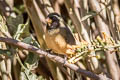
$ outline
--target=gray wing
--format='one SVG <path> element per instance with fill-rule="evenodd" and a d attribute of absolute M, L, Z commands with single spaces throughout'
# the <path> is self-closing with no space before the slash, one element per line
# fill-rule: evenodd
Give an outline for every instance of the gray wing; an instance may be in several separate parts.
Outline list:
<path fill-rule="evenodd" d="M 66 42 L 71 45 L 75 45 L 76 44 L 75 39 L 72 33 L 68 27 L 66 26 L 64 27 L 60 27 L 60 34 L 64 37 Z"/>

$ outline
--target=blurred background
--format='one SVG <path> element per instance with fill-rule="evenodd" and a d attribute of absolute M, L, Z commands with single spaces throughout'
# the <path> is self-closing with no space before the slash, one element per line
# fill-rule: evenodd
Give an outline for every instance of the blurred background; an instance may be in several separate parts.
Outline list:
<path fill-rule="evenodd" d="M 80 68 L 84 70 L 93 72 L 96 75 L 100 75 L 100 77 L 103 77 L 103 80 L 120 80 L 120 48 L 119 50 L 120 44 L 120 0 L 0 0 L 0 37 L 12 38 L 19 41 L 35 46 L 44 50 L 48 49 L 47 48 L 47 47 L 44 40 L 44 35 L 46 23 L 45 20 L 48 14 L 51 13 L 55 12 L 61 15 L 68 27 L 69 26 L 70 27 L 73 34 L 76 39 L 76 41 L 81 47 L 78 51 L 79 53 L 83 52 L 79 57 L 80 59 L 74 64 L 76 65 Z M 0 42 L 0 80 L 92 80 L 95 78 L 89 78 L 88 76 L 84 76 L 79 73 L 68 68 L 58 63 L 51 61 L 52 60 L 41 55 L 37 55 L 32 53 L 27 50 L 20 49 L 15 46 L 7 44 L 4 42 Z"/>

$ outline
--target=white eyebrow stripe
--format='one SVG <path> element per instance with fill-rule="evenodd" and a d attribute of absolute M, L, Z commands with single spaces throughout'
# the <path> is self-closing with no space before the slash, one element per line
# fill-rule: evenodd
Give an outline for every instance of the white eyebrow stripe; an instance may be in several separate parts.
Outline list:
<path fill-rule="evenodd" d="M 57 18 L 61 21 L 63 21 L 63 20 L 60 16 L 56 15 L 52 15 Z"/>
<path fill-rule="evenodd" d="M 56 15 L 52 15 L 56 17 L 56 18 L 60 18 L 60 16 Z"/>

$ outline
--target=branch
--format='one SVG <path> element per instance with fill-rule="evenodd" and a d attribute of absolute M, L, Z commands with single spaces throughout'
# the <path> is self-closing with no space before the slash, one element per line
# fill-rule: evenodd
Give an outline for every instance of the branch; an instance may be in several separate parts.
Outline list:
<path fill-rule="evenodd" d="M 110 54 L 110 51 L 105 51 L 106 58 L 106 62 L 108 66 L 108 69 L 113 80 L 119 80 L 120 79 L 120 75 L 118 74 L 120 74 L 120 70 L 119 66 L 118 61 L 115 54 Z M 104 21 L 100 15 L 96 15 L 94 18 L 95 21 L 98 29 L 102 35 L 102 32 L 104 32 L 109 36 L 111 36 L 111 33 L 109 29 L 110 25 L 109 27 L 108 23 L 109 22 L 106 18 Z M 101 10 L 100 4 L 99 4 L 98 0 L 87 0 L 89 1 L 90 9 L 97 12 Z M 112 47 L 110 50 L 114 50 Z M 102 36 L 104 37 L 103 34 Z"/>
<path fill-rule="evenodd" d="M 51 54 L 41 49 L 39 49 L 35 47 L 25 43 L 9 38 L 6 38 L 0 37 L 0 41 L 3 42 L 7 43 L 8 44 L 16 46 L 20 48 L 25 49 L 31 52 L 36 53 L 36 54 L 45 56 L 51 59 L 52 60 L 62 64 L 67 67 L 79 73 L 84 76 L 89 77 L 96 80 L 102 80 L 101 77 L 100 77 L 97 75 L 89 71 L 84 70 L 80 68 L 73 64 L 70 64 L 62 58 L 58 56 L 54 55 Z"/>

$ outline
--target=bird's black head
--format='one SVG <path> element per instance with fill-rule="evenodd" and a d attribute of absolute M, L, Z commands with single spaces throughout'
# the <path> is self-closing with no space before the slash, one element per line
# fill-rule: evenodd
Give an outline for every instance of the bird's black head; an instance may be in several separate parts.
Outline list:
<path fill-rule="evenodd" d="M 47 16 L 46 20 L 47 24 L 47 29 L 49 30 L 53 29 L 57 29 L 60 25 L 59 20 L 60 22 L 60 18 L 61 18 L 59 14 L 55 13 L 51 13 Z"/>

